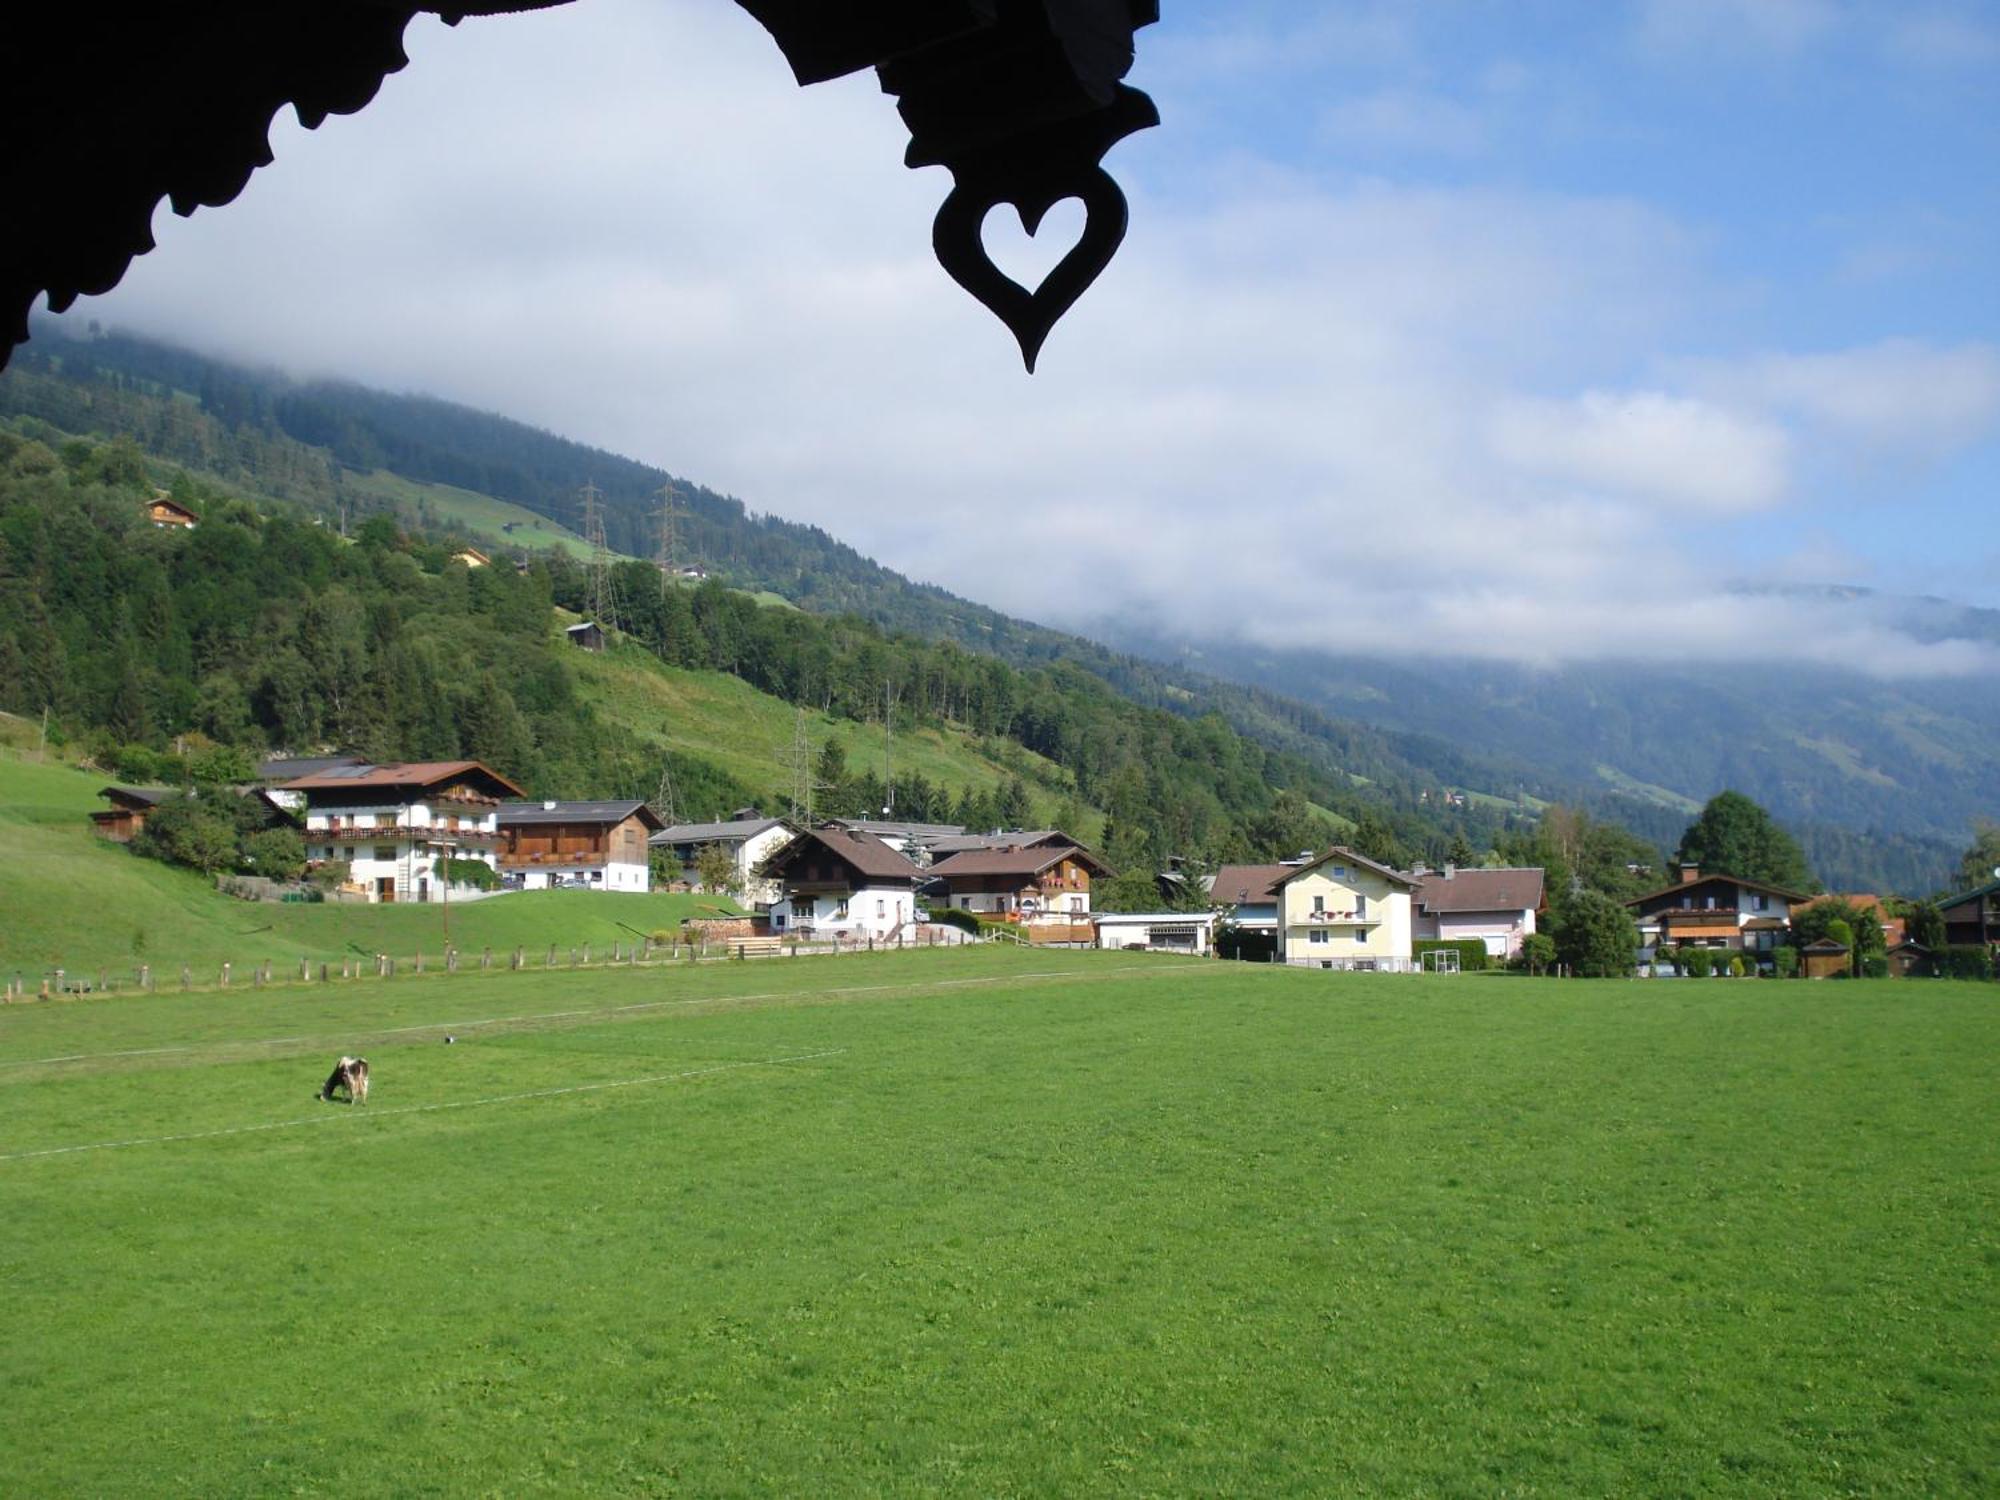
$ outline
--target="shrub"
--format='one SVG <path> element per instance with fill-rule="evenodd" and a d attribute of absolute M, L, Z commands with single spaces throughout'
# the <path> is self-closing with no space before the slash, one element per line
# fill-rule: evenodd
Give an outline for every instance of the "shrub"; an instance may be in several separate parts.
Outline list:
<path fill-rule="evenodd" d="M 1457 951 L 1460 956 L 1460 970 L 1466 972 L 1484 970 L 1490 966 L 1490 957 L 1483 941 L 1476 939 L 1443 940 L 1439 939 L 1421 939 L 1413 942 L 1413 952 L 1419 967 L 1423 967 L 1423 954 L 1435 951 Z"/>
<path fill-rule="evenodd" d="M 273 827 L 250 835 L 243 842 L 241 863 L 251 873 L 281 881 L 295 880 L 304 870 L 307 863 L 303 839 L 296 829 L 289 827 Z"/>
<path fill-rule="evenodd" d="M 1748 971 L 1744 957 L 1741 953 L 1735 953 L 1730 956 L 1728 964 L 1729 977 L 1736 978 L 1743 978 Z"/>
<path fill-rule="evenodd" d="M 351 878 L 351 863 L 344 860 L 329 860 L 312 867 L 308 872 L 307 879 L 322 890 L 331 890 L 347 883 Z"/>
<path fill-rule="evenodd" d="M 1889 962 L 1885 955 L 1870 955 L 1862 960 L 1861 971 L 1862 978 L 1887 978 L 1889 971 Z"/>
<path fill-rule="evenodd" d="M 1686 947 L 1682 953 L 1685 970 L 1689 977 L 1700 979 L 1712 977 L 1714 968 L 1714 957 L 1708 949 L 1697 947 Z"/>
<path fill-rule="evenodd" d="M 1934 957 L 1934 971 L 1942 977 L 1958 979 L 1991 980 L 1996 976 L 1993 955 L 1981 945 L 1950 945 Z"/>
<path fill-rule="evenodd" d="M 1638 929 L 1623 904 L 1599 892 L 1585 890 L 1563 897 L 1552 911 L 1552 933 L 1560 962 L 1568 966 L 1571 973 L 1583 977 L 1628 977 L 1633 971 L 1639 939 Z"/>
<path fill-rule="evenodd" d="M 482 860 L 468 858 L 464 859 L 450 859 L 444 862 L 445 879 L 450 883 L 470 886 L 482 890 L 492 890 L 498 888 L 501 879 L 495 869 Z"/>
<path fill-rule="evenodd" d="M 976 937 L 980 932 L 980 924 L 975 914 L 961 909 L 951 908 L 943 908 L 932 911 L 932 919 L 958 928 Z"/>
<path fill-rule="evenodd" d="M 177 797 L 163 801 L 148 814 L 145 824 L 130 843 L 136 853 L 212 875 L 228 870 L 238 863 L 238 833 L 233 821 L 207 802 L 197 798 Z"/>
<path fill-rule="evenodd" d="M 1514 964 L 1532 975 L 1540 975 L 1555 963 L 1556 951 L 1554 940 L 1545 933 L 1538 932 L 1524 937 L 1520 952 L 1514 958 Z"/>
<path fill-rule="evenodd" d="M 1776 949 L 1773 956 L 1774 977 L 1785 978 L 1796 977 L 1800 966 L 1799 951 L 1795 948 L 1787 945 Z"/>

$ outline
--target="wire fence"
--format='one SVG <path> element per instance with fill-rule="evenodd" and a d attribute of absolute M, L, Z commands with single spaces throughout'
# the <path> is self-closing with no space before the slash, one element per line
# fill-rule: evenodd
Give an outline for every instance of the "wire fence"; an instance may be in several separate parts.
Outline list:
<path fill-rule="evenodd" d="M 49 968 L 33 976 L 18 970 L 6 978 L 3 999 L 16 1002 L 102 994 L 140 994 L 326 985 L 407 977 L 477 973 L 627 968 L 959 947 L 979 942 L 955 928 L 919 924 L 884 936 L 847 932 L 802 937 L 742 936 L 663 941 L 646 937 L 609 943 L 542 944 L 472 950 L 450 947 L 428 954 L 355 953 L 335 958 L 264 959 L 250 962 L 153 964 L 82 969 Z"/>

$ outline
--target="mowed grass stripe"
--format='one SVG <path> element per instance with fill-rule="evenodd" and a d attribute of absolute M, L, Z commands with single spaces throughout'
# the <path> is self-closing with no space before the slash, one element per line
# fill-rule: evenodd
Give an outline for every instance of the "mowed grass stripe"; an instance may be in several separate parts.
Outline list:
<path fill-rule="evenodd" d="M 1605 984 L 1323 975 L 1187 966 L 1169 977 L 963 989 L 949 1005 L 911 994 L 502 1034 L 472 1047 L 410 1046 L 384 1075 L 398 1106 L 846 1047 L 836 1060 L 733 1074 L 725 1086 L 604 1091 L 572 1107 L 434 1112 L 376 1130 L 301 1131 L 184 1151 L 105 1152 L 0 1176 L 0 1272 L 9 1291 L 9 1358 L 0 1364 L 10 1487 L 24 1493 L 616 1494 L 1985 1494 L 1993 1490 L 2000 1150 L 1990 1130 L 2000 1019 L 1985 995 L 1951 985 Z M 50 1134 L 87 1097 L 158 1115 L 168 1082 L 281 1087 L 297 1065 L 254 1061 L 183 1073 L 38 1080 L 20 1092 Z"/>
<path fill-rule="evenodd" d="M 676 1082 L 754 1067 L 774 1067 L 839 1056 L 844 1048 L 688 1069 L 671 1073 L 519 1092 L 482 1098 L 378 1109 L 360 1106 L 360 1118 L 371 1121 L 397 1116 L 479 1108 L 609 1090 Z M 211 1130 L 51 1148 L 0 1155 L 0 1162 L 199 1140 L 328 1124 L 339 1116 L 323 1112 L 314 1116 Z"/>

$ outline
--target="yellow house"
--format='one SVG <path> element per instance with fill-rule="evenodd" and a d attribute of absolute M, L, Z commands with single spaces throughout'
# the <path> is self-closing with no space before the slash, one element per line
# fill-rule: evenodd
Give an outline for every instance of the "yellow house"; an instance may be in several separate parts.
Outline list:
<path fill-rule="evenodd" d="M 1279 904 L 1279 948 L 1284 962 L 1310 967 L 1404 971 L 1412 968 L 1412 895 L 1419 884 L 1415 879 L 1337 845 L 1323 856 L 1289 871 L 1276 887 Z"/>

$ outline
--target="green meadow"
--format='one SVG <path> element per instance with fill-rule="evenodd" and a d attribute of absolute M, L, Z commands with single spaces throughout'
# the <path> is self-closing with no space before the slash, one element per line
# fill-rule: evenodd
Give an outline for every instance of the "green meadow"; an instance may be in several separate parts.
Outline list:
<path fill-rule="evenodd" d="M 1917 983 L 1673 984 L 1347 975 L 1125 955 L 980 950 L 607 971 L 439 976 L 267 991 L 101 998 L 0 1008 L 0 1268 L 6 1290 L 0 1453 L 9 1494 L 790 1494 L 1981 1495 L 2000 1485 L 2000 1144 L 2000 1016 L 1983 987 Z M 376 1075 L 367 1107 L 319 1105 L 311 1095 L 340 1051 L 362 1051 Z"/>

